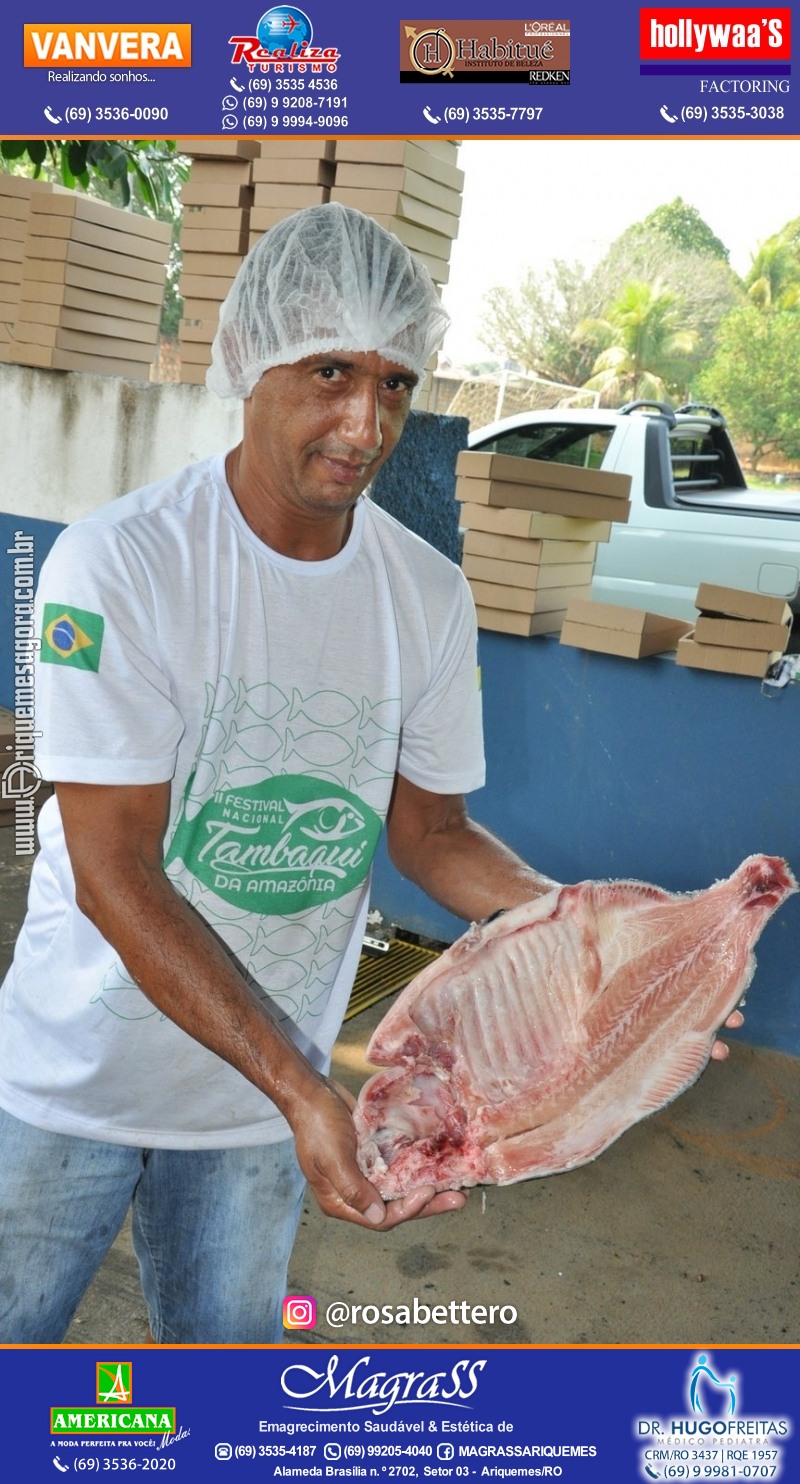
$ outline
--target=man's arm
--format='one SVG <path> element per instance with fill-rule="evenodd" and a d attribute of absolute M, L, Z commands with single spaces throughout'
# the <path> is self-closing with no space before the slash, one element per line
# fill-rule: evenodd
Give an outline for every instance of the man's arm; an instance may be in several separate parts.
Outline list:
<path fill-rule="evenodd" d="M 556 888 L 560 884 L 532 869 L 510 849 L 469 817 L 462 795 L 441 795 L 423 790 L 398 774 L 387 824 L 389 855 L 397 869 L 448 910 L 468 921 L 479 921 L 501 908 L 509 909 Z M 716 1040 L 711 1055 L 721 1061 L 729 1054 L 726 1044 Z M 742 1025 L 744 1017 L 736 1010 L 725 1023 L 732 1030 Z"/>
<path fill-rule="evenodd" d="M 162 842 L 168 818 L 169 785 L 109 786 L 58 783 L 56 787 L 80 908 L 114 949 L 143 993 L 174 1023 L 233 1066 L 277 1105 L 293 1129 L 298 1161 L 324 1213 L 383 1231 L 415 1215 L 434 1214 L 461 1206 L 465 1198 L 455 1191 L 434 1196 L 431 1188 L 386 1206 L 356 1165 L 354 1128 L 349 1108 L 330 1080 L 315 1070 L 276 1023 L 201 918 L 174 889 L 162 870 Z"/>

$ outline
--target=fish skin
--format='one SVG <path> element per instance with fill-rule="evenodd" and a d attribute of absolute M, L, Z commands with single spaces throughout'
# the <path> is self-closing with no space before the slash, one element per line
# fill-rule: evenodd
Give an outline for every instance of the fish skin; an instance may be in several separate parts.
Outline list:
<path fill-rule="evenodd" d="M 560 888 L 471 929 L 403 991 L 375 1031 L 366 1058 L 384 1068 L 362 1087 L 355 1116 L 361 1169 L 388 1200 L 426 1184 L 445 1189 L 484 1183 L 504 1184 L 564 1171 L 593 1160 L 631 1125 L 677 1097 L 697 1079 L 707 1063 L 719 1027 L 742 999 L 756 966 L 751 949 L 771 914 L 799 886 L 786 863 L 775 857 L 751 856 L 728 878 L 703 891 L 675 895 L 641 882 L 587 882 Z"/>

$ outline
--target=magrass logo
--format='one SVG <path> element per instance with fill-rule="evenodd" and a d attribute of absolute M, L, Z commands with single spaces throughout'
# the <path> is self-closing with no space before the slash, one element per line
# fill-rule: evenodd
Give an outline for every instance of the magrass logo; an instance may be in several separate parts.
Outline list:
<path fill-rule="evenodd" d="M 42 662 L 95 672 L 99 670 L 100 658 L 104 629 L 104 620 L 101 615 L 75 607 L 65 608 L 58 604 L 49 603 L 44 608 L 40 655 Z"/>
<path fill-rule="evenodd" d="M 135 1435 L 160 1435 L 165 1438 L 176 1434 L 176 1413 L 174 1407 L 133 1405 L 132 1362 L 115 1360 L 96 1362 L 95 1405 L 51 1406 L 51 1434 L 55 1437 L 74 1435 L 112 1436 Z"/>
<path fill-rule="evenodd" d="M 314 33 L 311 19 L 306 12 L 293 5 L 277 5 L 264 12 L 257 23 L 255 35 L 234 35 L 229 38 L 229 44 L 234 48 L 231 60 L 234 65 L 246 64 L 251 74 L 257 66 L 262 73 L 335 73 L 340 54 L 336 47 L 323 47 L 313 44 Z"/>

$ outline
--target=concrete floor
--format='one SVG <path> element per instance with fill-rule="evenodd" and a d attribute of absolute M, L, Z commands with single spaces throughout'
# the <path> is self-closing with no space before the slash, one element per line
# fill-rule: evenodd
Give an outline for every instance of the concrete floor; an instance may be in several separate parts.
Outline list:
<path fill-rule="evenodd" d="M 798 1248 L 800 1153 L 800 1060 L 737 1042 L 726 1064 L 712 1063 L 697 1084 L 666 1110 L 630 1130 L 595 1163 L 563 1175 L 472 1193 L 464 1212 L 409 1224 L 384 1237 L 323 1218 L 311 1202 L 306 1207 L 290 1270 L 290 1293 L 315 1296 L 319 1319 L 313 1332 L 293 1331 L 293 1343 L 630 1344 L 796 1344 L 800 1339 L 800 1266 Z M 74 1344 L 132 1344 L 146 1339 L 147 1322 L 127 1232 L 124 1228 L 74 1319 L 68 1338 Z M 5 966 L 24 907 L 28 864 L 14 860 L 12 831 L 0 829 L 0 952 Z M 336 1328 L 326 1316 L 330 1304 L 412 1306 L 458 1305 L 446 1324 L 365 1324 L 363 1316 Z M 356 1091 L 366 1075 L 363 1049 L 386 1003 L 348 1021 L 337 1044 L 334 1075 Z M 461 1322 L 461 1305 L 514 1306 L 514 1322 Z"/>

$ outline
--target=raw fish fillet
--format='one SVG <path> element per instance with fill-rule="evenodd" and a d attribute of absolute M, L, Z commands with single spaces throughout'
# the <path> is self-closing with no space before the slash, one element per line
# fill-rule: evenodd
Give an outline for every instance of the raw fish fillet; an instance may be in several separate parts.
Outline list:
<path fill-rule="evenodd" d="M 756 966 L 751 949 L 771 914 L 798 885 L 785 861 L 753 855 L 728 879 L 695 894 L 675 895 L 638 881 L 588 882 L 557 889 L 471 930 L 407 986 L 378 1027 L 367 1049 L 368 1060 L 384 1068 L 363 1087 L 355 1116 L 361 1169 L 388 1200 L 428 1183 L 440 1190 L 483 1183 L 505 1184 L 567 1170 L 592 1160 L 634 1123 L 674 1099 L 697 1079 L 708 1060 L 717 1031 L 744 995 Z"/>

